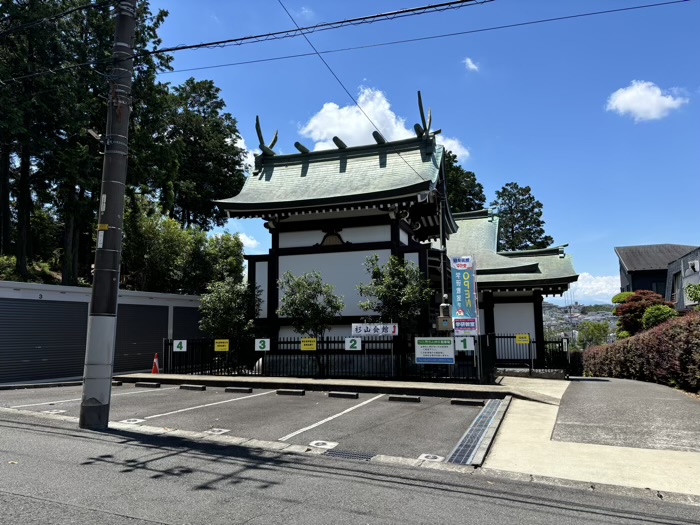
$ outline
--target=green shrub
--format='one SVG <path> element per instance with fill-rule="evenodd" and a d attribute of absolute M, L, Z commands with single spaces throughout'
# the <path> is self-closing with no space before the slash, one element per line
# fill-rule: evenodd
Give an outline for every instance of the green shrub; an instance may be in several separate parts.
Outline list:
<path fill-rule="evenodd" d="M 616 334 L 618 340 L 620 339 L 624 339 L 630 337 L 631 334 L 628 331 L 624 330 L 619 330 Z"/>
<path fill-rule="evenodd" d="M 639 290 L 627 298 L 624 303 L 617 306 L 614 313 L 619 319 L 621 329 L 626 331 L 633 335 L 643 330 L 642 319 L 645 311 L 652 306 L 657 305 L 665 305 L 672 308 L 673 304 L 665 301 L 661 295 L 648 290 Z"/>
<path fill-rule="evenodd" d="M 612 344 L 590 348 L 583 353 L 584 375 L 623 378 L 659 383 L 681 388 L 695 393 L 700 390 L 700 314 L 693 312 L 683 317 L 678 317 L 644 332 L 618 341 Z"/>
<path fill-rule="evenodd" d="M 642 320 L 643 328 L 647 330 L 659 325 L 673 318 L 678 316 L 678 313 L 671 307 L 664 305 L 654 305 L 645 310 Z"/>
<path fill-rule="evenodd" d="M 621 292 L 613 297 L 611 302 L 615 304 L 620 304 L 626 302 L 628 298 L 635 294 L 633 293 L 635 292 Z"/>
<path fill-rule="evenodd" d="M 16 263 L 16 258 L 13 256 L 0 256 L 0 280 L 14 280 L 12 277 L 14 276 Z"/>

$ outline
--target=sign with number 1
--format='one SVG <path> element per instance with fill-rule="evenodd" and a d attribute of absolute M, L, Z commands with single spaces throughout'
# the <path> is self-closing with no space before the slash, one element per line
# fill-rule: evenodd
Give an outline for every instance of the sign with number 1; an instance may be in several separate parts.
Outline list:
<path fill-rule="evenodd" d="M 262 352 L 271 350 L 270 349 L 270 339 L 255 339 L 255 351 L 262 351 Z"/>
<path fill-rule="evenodd" d="M 186 352 L 187 350 L 187 340 L 174 340 L 173 343 L 173 352 Z"/>

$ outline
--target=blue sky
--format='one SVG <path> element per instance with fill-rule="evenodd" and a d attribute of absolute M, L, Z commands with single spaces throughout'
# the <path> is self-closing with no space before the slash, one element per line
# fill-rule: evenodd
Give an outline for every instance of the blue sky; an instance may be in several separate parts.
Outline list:
<path fill-rule="evenodd" d="M 699 1 L 671 5 L 323 55 L 327 63 L 388 139 L 402 138 L 420 120 L 415 92 L 421 89 L 425 105 L 432 108 L 434 128 L 442 128 L 447 147 L 458 153 L 463 168 L 475 172 L 490 202 L 504 184 L 512 181 L 531 186 L 534 196 L 544 204 L 545 229 L 560 244 L 568 243 L 580 280 L 566 299 L 582 302 L 606 301 L 620 288 L 615 246 L 662 243 L 700 245 L 700 62 Z M 228 109 L 236 118 L 247 148 L 256 149 L 255 116 L 259 114 L 267 141 L 279 129 L 278 153 L 292 153 L 297 139 L 311 148 L 321 147 L 335 134 L 351 145 L 372 142 L 372 127 L 317 56 L 260 61 L 313 51 L 303 37 L 233 47 L 177 52 L 173 65 L 176 70 L 250 61 L 256 63 L 166 74 L 161 78 L 177 84 L 189 77 L 212 80 L 220 87 Z M 308 36 L 319 52 L 479 29 L 590 12 L 643 5 L 644 1 L 616 0 L 498 0 L 462 9 L 321 32 Z M 162 0 L 150 2 L 153 8 L 165 8 L 171 12 L 160 33 L 165 46 L 195 43 L 286 30 L 295 27 L 277 0 L 241 2 Z M 300 27 L 436 3 L 424 0 L 358 1 L 282 0 Z M 227 230 L 242 233 L 249 254 L 266 252 L 270 239 L 260 220 L 230 221 Z"/>

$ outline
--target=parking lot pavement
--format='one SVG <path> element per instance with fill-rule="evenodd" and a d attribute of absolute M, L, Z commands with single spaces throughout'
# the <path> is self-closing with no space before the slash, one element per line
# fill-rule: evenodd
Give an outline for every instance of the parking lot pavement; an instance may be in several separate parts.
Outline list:
<path fill-rule="evenodd" d="M 303 396 L 281 396 L 274 390 L 255 390 L 251 393 L 226 393 L 223 388 L 209 388 L 203 392 L 183 390 L 176 386 L 165 385 L 158 389 L 137 388 L 130 384 L 112 388 L 110 421 L 129 421 L 145 425 L 201 432 L 214 430 L 231 436 L 309 446 L 313 442 L 324 441 L 337 450 L 418 458 L 422 453 L 447 457 L 479 412 L 479 407 L 452 405 L 447 398 L 423 397 L 420 403 L 390 402 L 385 394 L 360 394 L 358 399 L 334 398 L 322 392 L 308 392 Z M 40 412 L 57 411 L 63 415 L 79 417 L 82 387 L 60 387 L 49 389 L 27 389 L 0 393 L 0 406 Z"/>

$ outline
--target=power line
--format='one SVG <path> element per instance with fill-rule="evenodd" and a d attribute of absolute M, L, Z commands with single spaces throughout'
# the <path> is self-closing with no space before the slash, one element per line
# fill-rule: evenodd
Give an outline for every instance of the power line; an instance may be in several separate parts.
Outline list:
<path fill-rule="evenodd" d="M 326 54 L 381 47 L 416 42 L 445 38 L 539 24 L 616 13 L 690 2 L 690 0 L 672 0 L 670 1 L 606 10 L 590 12 L 502 25 L 457 32 L 372 44 L 323 51 L 319 51 L 320 54 Z M 56 74 L 82 67 L 100 65 L 111 61 L 111 59 L 103 59 L 69 65 L 60 68 L 44 70 L 21 76 L 0 80 L 0 86 L 28 78 L 50 74 Z M 317 53 L 301 53 L 303 54 L 290 55 L 208 66 L 160 72 L 163 74 L 192 71 L 274 61 L 315 55 Z M 147 52 L 151 55 L 165 52 L 165 50 L 155 50 Z M 198 44 L 197 48 L 211 47 L 211 43 Z M 146 54 L 134 55 L 135 59 Z"/>
<path fill-rule="evenodd" d="M 480 5 L 494 0 L 453 0 L 453 1 L 362 17 L 335 22 L 324 23 L 302 28 L 296 27 L 296 29 L 258 35 L 196 44 L 176 46 L 154 50 L 144 51 L 135 54 L 130 58 L 137 58 L 166 53 L 204 48 L 225 47 L 280 39 L 297 37 L 306 34 L 349 26 L 375 23 L 379 21 L 415 16 L 432 12 L 439 12 L 457 9 L 473 5 Z M 7 82 L 11 82 L 48 74 L 54 74 L 75 69 L 81 67 L 103 64 L 111 61 L 111 59 L 103 59 L 84 62 L 50 70 L 45 70 L 5 80 L 0 80 L 0 86 Z"/>
<path fill-rule="evenodd" d="M 258 35 L 228 39 L 198 44 L 180 45 L 142 53 L 138 56 L 204 48 L 225 47 L 236 45 L 237 46 L 254 43 L 291 38 L 328 30 L 351 26 L 370 24 L 377 22 L 415 16 L 428 13 L 459 9 L 464 7 L 489 3 L 495 0 L 455 0 L 453 1 L 407 9 L 333 22 L 322 23 L 312 26 L 302 28 L 295 23 L 296 29 L 275 32 Z"/>
<path fill-rule="evenodd" d="M 535 20 L 463 31 L 386 42 L 318 51 L 321 55 L 382 47 L 410 43 L 425 41 L 499 30 L 526 26 L 586 17 L 657 7 L 687 2 L 691 0 L 672 0 L 672 1 L 599 11 Z M 317 54 L 316 52 L 303 53 L 228 63 L 165 71 L 160 74 L 167 74 L 211 69 L 251 64 L 313 56 Z"/>
<path fill-rule="evenodd" d="M 54 15 L 48 17 L 44 17 L 28 23 L 0 32 L 0 38 L 4 37 L 9 34 L 28 29 L 47 22 L 61 18 L 78 11 L 89 9 L 99 9 L 106 5 L 113 4 L 116 0 L 102 0 L 104 1 L 97 2 L 75 7 Z M 3 22 L 4 24 L 7 20 L 6 18 Z"/>

